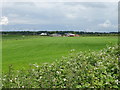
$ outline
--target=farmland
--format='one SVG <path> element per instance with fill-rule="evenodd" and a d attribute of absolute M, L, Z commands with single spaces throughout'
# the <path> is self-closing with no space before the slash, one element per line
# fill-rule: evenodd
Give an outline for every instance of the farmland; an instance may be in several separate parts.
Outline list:
<path fill-rule="evenodd" d="M 65 57 L 58 61 L 54 62 L 51 64 L 45 64 L 41 65 L 35 64 L 31 65 L 31 67 L 27 70 L 20 70 L 16 71 L 11 65 L 9 68 L 9 72 L 3 75 L 2 80 L 2 86 L 3 90 L 5 88 L 120 88 L 119 81 L 119 67 L 118 60 L 120 55 L 120 51 L 117 44 L 113 46 L 110 46 L 97 52 L 93 51 L 86 52 L 72 53 L 69 56 Z"/>
<path fill-rule="evenodd" d="M 57 59 L 58 60 L 62 58 L 62 56 L 67 56 L 71 53 L 71 49 L 74 53 L 81 51 L 87 51 L 91 50 L 92 51 L 96 51 L 96 52 L 104 48 L 106 48 L 107 45 L 113 45 L 117 43 L 117 37 L 113 36 L 106 37 L 104 36 L 95 37 L 91 36 L 83 37 L 47 37 L 28 35 L 30 36 L 16 35 L 3 35 L 2 44 L 2 65 L 3 71 L 7 71 L 9 65 L 13 65 L 14 69 L 18 69 L 25 68 L 25 69 L 29 67 L 29 64 L 33 64 L 36 63 L 41 65 L 41 64 L 45 63 L 49 63 L 53 62 Z"/>

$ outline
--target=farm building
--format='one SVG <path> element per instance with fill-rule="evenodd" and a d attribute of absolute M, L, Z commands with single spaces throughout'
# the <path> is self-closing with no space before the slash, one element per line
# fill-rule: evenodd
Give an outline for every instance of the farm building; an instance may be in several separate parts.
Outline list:
<path fill-rule="evenodd" d="M 75 34 L 75 37 L 79 37 L 81 35 Z"/>
<path fill-rule="evenodd" d="M 79 37 L 81 35 L 69 33 L 66 33 L 66 36 L 71 37 Z"/>
<path fill-rule="evenodd" d="M 47 36 L 49 34 L 45 33 L 42 33 L 39 35 L 43 36 Z"/>
<path fill-rule="evenodd" d="M 75 37 L 75 34 L 70 34 L 67 36 L 71 37 Z"/>
<path fill-rule="evenodd" d="M 52 34 L 49 36 L 55 37 L 59 37 L 63 35 L 59 34 L 55 33 L 56 34 Z"/>

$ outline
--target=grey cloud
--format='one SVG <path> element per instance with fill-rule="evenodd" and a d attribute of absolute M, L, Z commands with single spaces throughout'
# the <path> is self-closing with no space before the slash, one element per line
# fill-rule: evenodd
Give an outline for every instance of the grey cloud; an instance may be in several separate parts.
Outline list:
<path fill-rule="evenodd" d="M 104 2 L 67 2 L 63 4 L 67 5 L 76 6 L 77 5 L 81 5 L 88 8 L 107 8 L 107 7 Z"/>
<path fill-rule="evenodd" d="M 73 28 L 70 26 L 74 25 L 73 26 L 78 28 L 83 29 L 91 28 L 91 30 L 102 30 L 100 26 L 99 28 L 97 25 L 103 23 L 106 19 L 110 20 L 113 24 L 117 24 L 117 6 L 114 6 L 118 4 L 116 3 L 98 3 L 88 2 L 90 3 L 85 2 L 75 3 L 77 2 L 71 3 L 44 3 L 30 2 L 24 3 L 19 2 L 15 3 L 8 3 L 4 4 L 3 11 L 3 15 L 8 17 L 9 19 L 10 24 L 37 24 L 41 25 L 44 24 L 48 26 L 51 25 L 55 26 L 56 25 L 66 25 L 70 27 L 68 28 Z M 49 26 L 48 29 L 50 28 Z"/>

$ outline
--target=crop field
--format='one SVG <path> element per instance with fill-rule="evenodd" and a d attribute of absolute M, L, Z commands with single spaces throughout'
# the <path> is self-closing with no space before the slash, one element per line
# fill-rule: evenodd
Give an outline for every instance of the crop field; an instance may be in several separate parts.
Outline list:
<path fill-rule="evenodd" d="M 104 48 L 106 48 L 107 44 L 109 46 L 113 45 L 117 43 L 118 38 L 114 36 L 104 37 L 106 36 L 101 36 L 95 37 L 91 36 L 81 37 L 83 36 L 77 37 L 50 37 L 32 36 L 14 35 L 3 35 L 2 40 L 2 67 L 3 71 L 7 71 L 9 65 L 13 65 L 14 69 L 25 69 L 29 67 L 29 64 L 33 64 L 36 63 L 42 65 L 40 64 L 46 63 L 50 63 L 56 61 L 54 60 L 58 60 L 64 56 L 70 56 L 68 55 L 72 52 L 87 51 L 91 50 L 92 51 L 96 51 L 96 52 Z"/>

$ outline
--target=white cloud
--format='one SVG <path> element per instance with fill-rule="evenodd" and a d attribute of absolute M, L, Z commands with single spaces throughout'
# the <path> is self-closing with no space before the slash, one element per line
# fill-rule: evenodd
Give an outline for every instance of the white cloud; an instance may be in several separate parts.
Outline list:
<path fill-rule="evenodd" d="M 118 26 L 113 24 L 112 24 L 110 20 L 107 20 L 103 23 L 98 25 L 105 28 L 111 28 L 109 27 L 113 28 L 116 28 Z"/>
<path fill-rule="evenodd" d="M 0 25 L 7 25 L 8 23 L 8 18 L 4 16 L 2 18 L 1 16 Z"/>
<path fill-rule="evenodd" d="M 20 15 L 10 13 L 9 15 L 8 13 L 8 16 L 14 18 L 19 16 Z"/>
<path fill-rule="evenodd" d="M 96 2 L 96 0 L 4 0 L 4 2 Z M 120 0 L 97 0 L 97 2 L 118 2 Z M 3 0 L 0 1 L 1 2 L 3 2 Z"/>
<path fill-rule="evenodd" d="M 71 14 L 66 14 L 66 17 L 72 19 L 76 19 L 77 17 L 77 15 L 70 13 Z"/>
<path fill-rule="evenodd" d="M 106 28 L 111 27 L 112 24 L 111 23 L 109 20 L 106 20 L 104 23 L 100 24 L 99 25 L 99 26 L 104 27 Z"/>
<path fill-rule="evenodd" d="M 71 28 L 70 26 L 75 25 L 77 26 L 73 26 L 72 28 L 77 29 L 83 29 L 90 28 L 90 30 L 98 31 L 103 30 L 116 30 L 117 20 L 117 11 L 118 13 L 117 7 L 118 9 L 117 4 L 119 3 L 99 3 L 95 2 L 91 3 L 85 2 L 51 2 L 53 3 L 49 2 L 16 2 L 7 2 L 3 4 L 3 11 L 2 15 L 8 17 L 9 17 L 9 25 L 22 24 L 28 24 L 51 25 L 68 25 L 69 29 Z M 108 20 L 105 19 L 107 18 Z M 60 29 L 62 28 L 57 28 Z M 49 29 L 48 27 L 47 29 Z"/>

